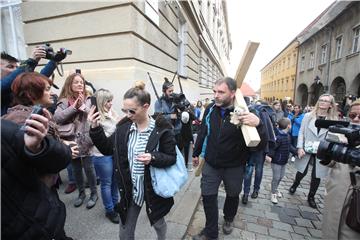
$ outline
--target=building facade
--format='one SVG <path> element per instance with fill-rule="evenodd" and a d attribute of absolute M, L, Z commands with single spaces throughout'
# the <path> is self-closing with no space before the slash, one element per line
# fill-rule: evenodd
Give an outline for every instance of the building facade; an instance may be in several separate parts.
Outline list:
<path fill-rule="evenodd" d="M 346 95 L 350 95 L 360 96 L 360 1 L 338 1 L 331 5 L 310 30 L 299 37 L 299 47 L 295 102 L 305 105 L 314 105 L 319 97 L 322 93 L 329 93 L 333 95 L 338 103 L 341 103 Z"/>
<path fill-rule="evenodd" d="M 67 75 L 76 69 L 80 69 L 87 80 L 93 83 L 96 88 L 103 88 L 110 89 L 115 95 L 115 107 L 120 105 L 121 99 L 125 91 L 132 86 L 136 80 L 144 80 L 154 102 L 155 96 L 148 76 L 149 72 L 160 96 L 164 76 L 172 80 L 175 72 L 179 74 L 184 92 L 190 100 L 202 99 L 210 96 L 212 87 L 215 80 L 220 77 L 226 75 L 224 66 L 229 62 L 229 55 L 231 48 L 231 42 L 227 19 L 226 2 L 218 0 L 214 1 L 159 1 L 147 0 L 145 1 L 64 1 L 60 2 L 28 1 L 21 3 L 21 14 L 23 25 L 23 39 L 27 46 L 26 50 L 28 56 L 34 47 L 49 42 L 55 50 L 64 47 L 73 51 L 64 61 L 64 77 L 57 76 L 55 81 L 61 86 Z M 175 91 L 181 91 L 176 77 Z"/>
<path fill-rule="evenodd" d="M 294 40 L 287 46 L 273 59 L 261 70 L 261 82 L 260 97 L 265 100 L 271 102 L 275 100 L 294 100 L 294 91 L 296 72 L 297 60 L 298 46 L 298 42 Z"/>

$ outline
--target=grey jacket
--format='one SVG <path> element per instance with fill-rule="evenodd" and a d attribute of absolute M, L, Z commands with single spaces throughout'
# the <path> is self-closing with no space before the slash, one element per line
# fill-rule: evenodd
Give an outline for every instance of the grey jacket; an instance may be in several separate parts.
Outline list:
<path fill-rule="evenodd" d="M 90 126 L 87 120 L 87 116 L 90 109 L 91 103 L 89 97 L 85 104 L 85 110 L 80 110 L 75 108 L 69 105 L 68 99 L 63 98 L 58 100 L 57 108 L 54 114 L 54 119 L 58 125 L 66 124 L 72 121 L 75 125 L 75 137 L 73 140 L 77 143 L 79 147 L 80 157 L 87 156 L 90 154 L 90 150 L 93 144 L 89 135 Z"/>
<path fill-rule="evenodd" d="M 301 148 L 305 150 L 306 145 L 310 145 L 314 143 L 319 142 L 325 138 L 327 131 L 326 129 L 320 129 L 319 134 L 317 128 L 315 125 L 316 117 L 310 113 L 306 113 L 301 124 L 300 131 L 299 131 L 297 147 L 298 149 Z M 311 154 L 307 152 L 301 159 L 296 158 L 295 165 L 299 172 L 303 173 L 310 159 Z M 323 178 L 327 176 L 328 172 L 328 168 L 320 164 L 320 160 L 316 157 L 316 178 Z"/>

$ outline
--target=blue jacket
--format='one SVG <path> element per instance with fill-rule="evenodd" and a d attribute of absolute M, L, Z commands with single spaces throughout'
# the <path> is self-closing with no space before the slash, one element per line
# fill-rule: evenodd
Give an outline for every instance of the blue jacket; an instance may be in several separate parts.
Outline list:
<path fill-rule="evenodd" d="M 304 117 L 304 113 L 299 114 L 301 115 L 296 116 L 292 113 L 291 112 L 288 116 L 288 119 L 290 119 L 292 124 L 291 135 L 292 136 L 297 137 L 299 133 L 301 125 L 301 123 Z"/>
<path fill-rule="evenodd" d="M 10 74 L 1 79 L 1 116 L 2 116 L 7 113 L 7 110 L 11 104 L 13 98 L 11 90 L 11 86 L 13 82 L 18 75 L 27 71 L 29 72 L 33 72 L 38 63 L 33 59 L 30 58 L 27 60 L 19 67 Z M 40 73 L 48 77 L 50 77 L 55 69 L 57 65 L 55 61 L 50 60 L 41 71 Z"/>
<path fill-rule="evenodd" d="M 287 164 L 290 152 L 296 155 L 296 151 L 295 147 L 292 146 L 291 143 L 290 135 L 282 130 L 279 130 L 277 135 L 276 138 L 276 142 L 275 151 L 269 155 L 272 159 L 272 163 L 276 164 L 283 165 Z"/>
<path fill-rule="evenodd" d="M 180 134 L 182 126 L 182 123 L 180 118 L 178 117 L 176 120 L 172 119 L 171 118 L 171 114 L 176 113 L 177 113 L 177 110 L 176 110 L 173 102 L 172 101 L 170 102 L 166 101 L 164 97 L 162 97 L 156 101 L 155 104 L 155 113 L 162 113 L 163 116 L 174 126 L 174 130 L 175 134 L 176 135 Z"/>

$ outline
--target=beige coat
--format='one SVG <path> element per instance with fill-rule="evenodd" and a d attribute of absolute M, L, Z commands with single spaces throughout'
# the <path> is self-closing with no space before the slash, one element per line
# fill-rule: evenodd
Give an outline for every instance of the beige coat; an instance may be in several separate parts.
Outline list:
<path fill-rule="evenodd" d="M 324 139 L 326 135 L 327 129 L 320 129 L 319 134 L 317 128 L 315 125 L 316 117 L 310 113 L 306 113 L 301 124 L 300 131 L 299 131 L 297 147 L 298 149 L 301 148 L 305 149 L 305 144 L 312 142 L 318 142 Z M 311 154 L 307 153 L 300 159 L 296 157 L 295 165 L 298 171 L 302 173 L 304 172 L 307 165 L 310 159 Z M 323 178 L 327 176 L 328 172 L 328 168 L 320 164 L 320 160 L 316 157 L 316 178 Z"/>
<path fill-rule="evenodd" d="M 337 163 L 330 169 L 327 181 L 325 187 L 326 187 L 322 228 L 323 235 L 323 239 L 338 239 L 338 235 L 341 212 L 342 212 L 343 208 L 349 201 L 349 197 L 346 197 L 350 184 L 350 177 L 349 175 L 350 171 L 360 170 L 360 167 L 353 168 L 347 164 Z M 348 208 L 345 208 L 344 211 L 340 226 L 340 235 L 339 239 L 360 239 L 360 233 L 357 232 L 351 229 L 346 225 L 345 220 L 348 212 Z M 360 177 L 357 178 L 358 185 L 360 185 Z M 350 191 L 348 196 L 352 195 Z M 345 204 L 345 197 L 347 202 Z"/>

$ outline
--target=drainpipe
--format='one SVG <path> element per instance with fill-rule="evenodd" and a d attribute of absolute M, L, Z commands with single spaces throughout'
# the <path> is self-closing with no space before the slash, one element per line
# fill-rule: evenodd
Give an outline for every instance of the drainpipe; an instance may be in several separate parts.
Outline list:
<path fill-rule="evenodd" d="M 332 41 L 332 37 L 333 27 L 329 26 L 331 27 L 328 27 L 329 31 L 330 31 L 329 36 L 329 51 L 328 62 L 326 74 L 326 93 L 330 93 L 330 86 L 329 88 L 330 76 L 331 60 Z"/>

